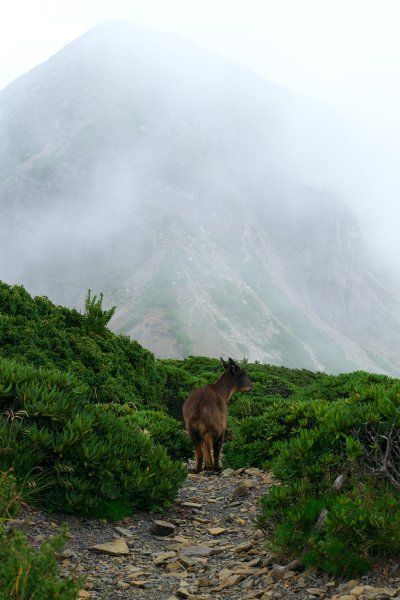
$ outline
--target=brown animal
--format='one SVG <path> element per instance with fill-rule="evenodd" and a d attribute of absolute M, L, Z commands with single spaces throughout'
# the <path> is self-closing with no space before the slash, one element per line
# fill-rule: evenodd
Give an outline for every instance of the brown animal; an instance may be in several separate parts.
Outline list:
<path fill-rule="evenodd" d="M 196 463 L 195 472 L 201 472 L 203 464 L 203 456 L 205 459 L 205 469 L 209 471 L 220 471 L 219 462 L 221 449 L 227 424 L 228 406 L 228 400 L 235 391 L 246 392 L 252 390 L 252 384 L 245 371 L 230 358 L 228 364 L 221 358 L 225 373 L 214 383 L 205 385 L 191 392 L 183 406 L 183 416 L 186 428 L 195 448 Z"/>

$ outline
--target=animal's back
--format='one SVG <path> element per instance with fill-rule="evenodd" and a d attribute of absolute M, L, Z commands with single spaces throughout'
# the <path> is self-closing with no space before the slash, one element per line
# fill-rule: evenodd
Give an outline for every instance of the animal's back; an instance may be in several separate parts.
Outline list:
<path fill-rule="evenodd" d="M 207 384 L 191 392 L 183 406 L 183 415 L 186 428 L 189 432 L 197 432 L 201 435 L 207 432 L 214 432 L 219 434 L 226 427 L 227 411 L 226 403 L 216 391 L 213 384 Z"/>

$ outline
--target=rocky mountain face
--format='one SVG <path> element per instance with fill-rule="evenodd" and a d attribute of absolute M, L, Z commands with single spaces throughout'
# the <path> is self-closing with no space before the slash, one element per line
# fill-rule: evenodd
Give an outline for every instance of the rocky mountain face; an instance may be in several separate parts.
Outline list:
<path fill-rule="evenodd" d="M 215 55 L 174 36 L 138 29 L 126 23 L 111 22 L 98 26 L 0 92 L 0 180 L 1 234 L 0 278 L 10 283 L 23 283 L 30 292 L 47 295 L 56 302 L 81 306 L 87 290 L 103 291 L 108 302 L 118 307 L 111 327 L 135 338 L 159 356 L 222 355 L 333 372 L 361 369 L 400 374 L 400 300 L 398 291 L 373 264 L 365 241 L 361 236 L 356 219 L 339 196 L 302 180 L 293 165 L 293 156 L 306 154 L 314 139 L 307 122 L 307 144 L 302 145 L 302 104 L 293 94 Z"/>

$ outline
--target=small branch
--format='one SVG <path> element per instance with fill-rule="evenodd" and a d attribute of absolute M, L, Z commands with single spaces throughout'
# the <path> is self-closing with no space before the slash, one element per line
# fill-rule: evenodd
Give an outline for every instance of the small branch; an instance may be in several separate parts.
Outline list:
<path fill-rule="evenodd" d="M 386 466 L 383 466 L 380 470 L 386 477 L 396 489 L 400 490 L 400 482 L 395 479 Z"/>
<path fill-rule="evenodd" d="M 325 507 L 321 512 L 316 523 L 313 528 L 316 531 L 320 531 L 323 526 L 329 512 Z"/>
<path fill-rule="evenodd" d="M 346 479 L 346 477 L 344 474 L 340 474 L 335 480 L 332 487 L 333 487 L 334 490 L 338 492 L 341 491 L 342 488 Z"/>
<path fill-rule="evenodd" d="M 301 561 L 297 559 L 294 560 L 285 565 L 272 564 L 272 568 L 275 570 L 285 572 L 290 571 L 294 571 L 302 568 L 303 566 Z"/>
<path fill-rule="evenodd" d="M 284 566 L 280 565 L 273 565 L 274 569 L 286 571 L 299 569 L 303 566 L 301 559 L 296 559 Z M 314 531 L 319 532 L 322 528 L 329 513 L 328 509 L 324 508 L 320 513 L 318 519 L 313 527 Z M 346 479 L 346 475 L 340 474 L 335 480 L 332 486 L 335 491 L 339 491 L 341 490 Z M 307 545 L 303 550 L 302 555 L 307 551 Z"/>

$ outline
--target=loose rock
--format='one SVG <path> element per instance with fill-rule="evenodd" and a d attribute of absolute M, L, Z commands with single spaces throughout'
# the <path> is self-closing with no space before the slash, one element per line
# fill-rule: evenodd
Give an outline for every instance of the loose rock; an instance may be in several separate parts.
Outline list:
<path fill-rule="evenodd" d="M 129 549 L 126 542 L 123 538 L 119 538 L 110 542 L 102 544 L 97 544 L 92 546 L 92 550 L 99 553 L 106 554 L 114 556 L 129 555 Z"/>
<path fill-rule="evenodd" d="M 271 568 L 271 563 L 278 562 L 264 547 L 265 538 L 262 532 L 254 528 L 252 518 L 258 510 L 258 499 L 266 493 L 272 482 L 270 474 L 254 469 L 240 469 L 235 471 L 226 470 L 219 476 L 190 475 L 180 490 L 173 508 L 160 520 L 152 513 L 137 513 L 119 522 L 83 519 L 69 515 L 55 515 L 25 508 L 19 516 L 25 522 L 28 538 L 37 543 L 54 535 L 58 526 L 66 522 L 69 528 L 67 548 L 58 557 L 62 575 L 73 571 L 87 579 L 79 597 L 94 600 L 175 600 L 185 598 L 189 600 L 281 600 L 334 600 L 376 600 L 400 597 L 400 566 L 393 561 L 393 568 L 376 569 L 363 579 L 335 582 L 311 569 L 300 573 L 288 566 Z M 156 521 L 166 522 L 174 531 L 168 535 L 153 533 L 152 528 Z M 115 531 L 125 544 L 123 553 L 115 552 Z M 103 552 L 111 543 L 113 552 L 108 554 Z"/>
<path fill-rule="evenodd" d="M 162 536 L 167 536 L 172 535 L 175 531 L 175 525 L 166 521 L 159 520 L 155 520 L 152 524 L 150 528 L 151 533 L 155 535 Z"/>

